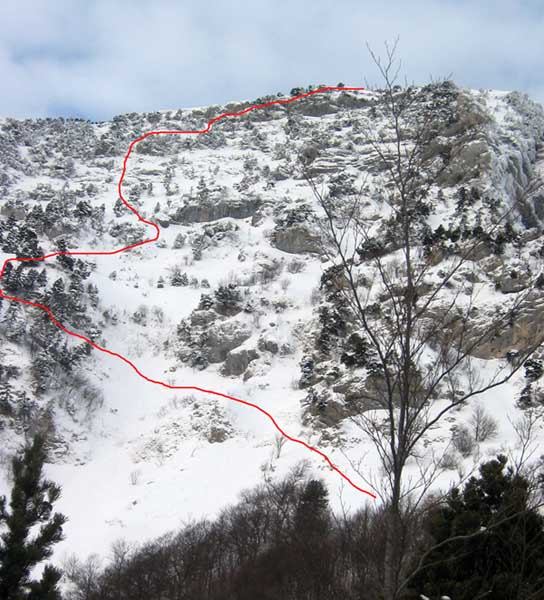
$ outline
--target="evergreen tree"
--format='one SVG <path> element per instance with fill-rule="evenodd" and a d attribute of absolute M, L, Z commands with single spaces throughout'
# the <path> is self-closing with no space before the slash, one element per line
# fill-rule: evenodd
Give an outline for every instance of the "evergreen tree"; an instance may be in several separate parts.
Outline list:
<path fill-rule="evenodd" d="M 67 298 L 69 302 L 72 323 L 79 327 L 81 327 L 86 321 L 86 307 L 83 301 L 84 286 L 81 278 L 78 272 L 74 271 L 71 277 L 68 289 Z"/>
<path fill-rule="evenodd" d="M 64 221 L 65 207 L 59 200 L 55 199 L 49 202 L 46 206 L 44 216 L 45 217 L 44 224 L 45 230 L 60 226 Z"/>
<path fill-rule="evenodd" d="M 328 501 L 328 492 L 321 480 L 309 480 L 300 491 L 294 514 L 291 544 L 284 550 L 290 566 L 285 569 L 288 574 L 290 570 L 293 583 L 294 598 L 327 598 L 329 589 L 333 582 L 334 575 L 330 558 L 331 532 L 332 524 Z"/>
<path fill-rule="evenodd" d="M 231 283 L 227 285 L 220 285 L 214 293 L 218 312 L 229 315 L 235 314 L 241 311 L 241 295 L 239 290 L 235 284 Z"/>
<path fill-rule="evenodd" d="M 212 297 L 208 294 L 201 294 L 200 300 L 198 306 L 199 310 L 208 310 L 212 309 L 214 305 L 214 301 Z"/>
<path fill-rule="evenodd" d="M 38 435 L 24 450 L 22 454 L 15 457 L 12 462 L 14 481 L 8 510 L 6 506 L 6 497 L 0 497 L 0 521 L 5 530 L 0 537 L 0 598 L 7 600 L 60 600 L 61 596 L 57 588 L 61 573 L 51 565 L 46 566 L 39 581 L 30 581 L 30 571 L 52 555 L 52 546 L 63 539 L 62 528 L 67 519 L 60 513 L 53 513 L 53 505 L 60 496 L 61 490 L 59 486 L 43 477 L 43 466 L 46 458 L 45 439 Z"/>
<path fill-rule="evenodd" d="M 55 380 L 55 374 L 57 367 L 57 362 L 55 358 L 59 353 L 56 346 L 52 346 L 43 350 L 38 354 L 34 356 L 32 361 L 31 372 L 34 382 L 34 392 L 38 395 L 45 393 L 51 386 Z"/>
<path fill-rule="evenodd" d="M 87 201 L 81 200 L 77 203 L 74 213 L 74 216 L 79 220 L 83 220 L 88 217 L 91 216 L 93 211 L 91 205 Z"/>
<path fill-rule="evenodd" d="M 80 277 L 83 280 L 87 279 L 91 273 L 91 268 L 88 262 L 83 261 L 83 260 L 79 258 L 75 260 L 75 265 L 74 269 Z"/>
<path fill-rule="evenodd" d="M 57 255 L 56 259 L 60 265 L 61 265 L 66 269 L 70 271 L 74 269 L 75 264 L 75 260 L 72 256 L 66 255 Z M 58 251 L 63 253 L 68 251 L 66 243 L 64 239 L 60 239 L 57 244 Z"/>
<path fill-rule="evenodd" d="M 113 211 L 116 217 L 121 217 L 126 214 L 127 214 L 127 210 L 126 207 L 119 197 L 117 199 L 113 207 Z"/>
<path fill-rule="evenodd" d="M 23 265 L 21 262 L 15 269 L 12 264 L 13 263 L 8 263 L 4 272 L 3 281 L 5 290 L 11 294 L 15 295 L 21 290 L 22 284 L 22 279 Z"/>
<path fill-rule="evenodd" d="M 22 286 L 24 293 L 25 298 L 31 298 L 35 296 L 34 292 L 37 285 L 37 280 L 39 276 L 38 272 L 34 269 L 28 269 L 22 280 Z"/>
<path fill-rule="evenodd" d="M 522 598 L 541 597 L 544 592 L 542 577 L 544 570 L 544 518 L 529 505 L 529 481 L 509 468 L 505 469 L 507 461 L 505 456 L 500 456 L 480 466 L 480 477 L 471 477 L 462 491 L 457 488 L 452 489 L 447 496 L 446 504 L 432 511 L 426 521 L 425 528 L 430 535 L 432 546 L 445 542 L 427 555 L 420 572 L 414 581 L 414 589 L 432 598 L 438 598 L 446 594 L 457 600 L 471 600 L 477 597 L 488 597 L 494 600 L 516 600 Z"/>
<path fill-rule="evenodd" d="M 54 316 L 60 321 L 64 321 L 67 315 L 68 299 L 65 289 L 65 284 L 63 278 L 58 278 L 53 284 L 51 291 L 47 294 L 49 297 L 45 303 L 50 309 Z"/>
<path fill-rule="evenodd" d="M 65 341 L 62 347 L 58 349 L 56 358 L 58 362 L 63 369 L 66 373 L 70 373 L 75 365 L 76 366 L 79 361 L 81 357 L 80 353 L 73 351 L 68 345 L 67 341 Z"/>
<path fill-rule="evenodd" d="M 328 491 L 321 480 L 310 480 L 305 486 L 302 491 L 295 515 L 295 528 L 302 538 L 308 541 L 317 537 L 322 538 L 323 534 L 329 529 L 330 523 L 328 497 Z"/>
<path fill-rule="evenodd" d="M 47 274 L 45 268 L 43 268 L 40 272 L 36 280 L 36 286 L 42 288 L 46 286 L 47 282 Z"/>
<path fill-rule="evenodd" d="M 185 245 L 185 237 L 182 233 L 178 233 L 174 241 L 173 246 L 174 249 L 180 249 L 184 247 Z"/>
<path fill-rule="evenodd" d="M 203 177 L 201 176 L 197 186 L 197 195 L 198 199 L 202 200 L 206 200 L 208 197 L 210 191 Z"/>
<path fill-rule="evenodd" d="M 2 286 L 5 291 L 10 292 L 10 278 L 12 277 L 13 269 L 13 264 L 9 261 L 5 266 L 3 276 L 0 282 Z"/>
<path fill-rule="evenodd" d="M 21 227 L 19 234 L 19 238 L 20 244 L 16 251 L 18 257 L 39 257 L 43 256 L 43 250 L 39 245 L 36 233 L 28 227 Z M 33 264 L 31 261 L 26 264 Z"/>
<path fill-rule="evenodd" d="M 184 286 L 188 286 L 189 282 L 188 278 L 186 273 L 181 273 L 181 272 L 178 266 L 174 267 L 170 281 L 171 285 L 177 287 Z"/>
<path fill-rule="evenodd" d="M 93 283 L 89 283 L 87 286 L 87 293 L 89 297 L 89 300 L 91 307 L 96 308 L 98 307 L 99 301 L 99 294 L 97 286 L 92 284 Z"/>
<path fill-rule="evenodd" d="M 17 221 L 13 215 L 10 215 L 4 227 L 5 232 L 3 236 L 2 250 L 7 253 L 16 255 L 20 244 L 19 228 L 17 222 Z"/>
<path fill-rule="evenodd" d="M 26 331 L 25 315 L 23 309 L 23 308 L 19 302 L 10 302 L 2 320 L 2 325 L 5 331 L 5 335 L 10 341 L 17 342 L 22 341 Z"/>
<path fill-rule="evenodd" d="M 12 401 L 13 403 L 13 390 L 11 384 L 7 381 L 0 379 L 0 415 L 4 415 L 11 416 L 13 412 Z"/>

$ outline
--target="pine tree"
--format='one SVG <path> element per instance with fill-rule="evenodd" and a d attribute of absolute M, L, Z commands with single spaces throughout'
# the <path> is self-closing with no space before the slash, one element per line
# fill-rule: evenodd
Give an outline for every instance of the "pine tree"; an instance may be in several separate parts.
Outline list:
<path fill-rule="evenodd" d="M 44 228 L 47 230 L 55 227 L 59 227 L 64 221 L 65 208 L 59 200 L 55 199 L 49 202 L 46 206 L 44 216 L 45 217 L 44 224 Z"/>
<path fill-rule="evenodd" d="M 21 290 L 22 286 L 22 278 L 24 266 L 21 262 L 15 269 L 12 265 L 12 263 L 8 263 L 4 272 L 3 280 L 4 288 L 6 291 L 14 295 L 15 295 Z"/>
<path fill-rule="evenodd" d="M 31 229 L 27 227 L 21 227 L 19 234 L 20 245 L 17 249 L 17 256 L 22 257 L 30 257 L 30 258 L 43 256 L 43 250 L 39 245 L 36 233 Z"/>
<path fill-rule="evenodd" d="M 185 245 L 185 237 L 182 233 L 178 233 L 174 241 L 173 246 L 174 249 L 180 249 L 184 247 Z"/>
<path fill-rule="evenodd" d="M 10 215 L 4 227 L 5 233 L 3 239 L 2 250 L 7 253 L 16 255 L 20 244 L 19 228 L 17 224 L 17 221 L 13 215 Z"/>
<path fill-rule="evenodd" d="M 185 286 L 189 285 L 189 281 L 186 273 L 181 273 L 181 272 L 178 266 L 174 267 L 170 281 L 171 285 L 176 287 Z"/>
<path fill-rule="evenodd" d="M 53 513 L 53 504 L 60 498 L 61 490 L 59 486 L 43 477 L 43 466 L 46 458 L 45 439 L 39 435 L 24 450 L 22 454 L 15 457 L 12 462 L 14 481 L 8 510 L 6 506 L 6 497 L 0 497 L 0 523 L 6 528 L 0 537 L 0 598 L 7 600 L 60 600 L 61 596 L 57 588 L 61 573 L 52 566 L 46 565 L 40 581 L 30 581 L 30 571 L 52 555 L 52 546 L 63 539 L 62 528 L 67 518 L 59 513 Z M 31 537 L 32 529 L 35 533 Z"/>
<path fill-rule="evenodd" d="M 544 569 L 544 518 L 530 506 L 529 482 L 510 468 L 506 469 L 507 458 L 499 454 L 498 458 L 481 465 L 479 477 L 471 477 L 462 490 L 454 487 L 448 494 L 445 505 L 432 510 L 426 520 L 424 529 L 430 534 L 430 546 L 438 545 L 436 549 L 429 553 L 418 576 L 414 578 L 413 587 L 418 592 L 434 598 L 446 593 L 459 600 L 470 600 L 488 595 L 495 600 L 515 600 L 519 598 L 542 597 L 542 573 Z"/>
<path fill-rule="evenodd" d="M 297 597 L 323 598 L 327 596 L 326 592 L 328 585 L 332 582 L 333 574 L 331 566 L 329 546 L 330 542 L 331 519 L 328 501 L 328 492 L 321 480 L 310 480 L 304 486 L 300 495 L 294 516 L 293 543 L 291 550 L 293 564 L 296 564 L 295 592 Z"/>
<path fill-rule="evenodd" d="M 43 268 L 40 272 L 36 280 L 36 286 L 42 288 L 46 286 L 47 282 L 47 274 L 45 268 Z"/>
<path fill-rule="evenodd" d="M 89 301 L 92 308 L 97 308 L 99 303 L 99 294 L 97 286 L 92 284 L 93 283 L 89 283 L 87 286 L 87 293 L 89 297 Z"/>
<path fill-rule="evenodd" d="M 56 259 L 60 265 L 61 265 L 66 269 L 70 271 L 74 270 L 75 260 L 72 256 L 68 255 L 57 255 Z M 64 239 L 60 239 L 57 244 L 58 252 L 68 252 L 66 243 Z"/>
<path fill-rule="evenodd" d="M 72 323 L 79 327 L 86 322 L 86 307 L 83 301 L 84 286 L 81 278 L 78 272 L 74 271 L 72 274 L 68 288 L 67 298 L 69 302 Z"/>
<path fill-rule="evenodd" d="M 25 298 L 30 298 L 34 297 L 35 288 L 37 287 L 36 283 L 39 276 L 38 272 L 34 269 L 28 269 L 22 280 L 22 286 L 24 293 Z"/>
<path fill-rule="evenodd" d="M 124 204 L 120 199 L 121 198 L 117 198 L 113 208 L 113 211 L 116 217 L 121 217 L 128 213 L 125 205 Z"/>
<path fill-rule="evenodd" d="M 83 261 L 82 259 L 78 258 L 75 263 L 74 271 L 76 271 L 81 278 L 83 280 L 87 279 L 91 273 L 91 268 L 88 262 Z"/>
<path fill-rule="evenodd" d="M 329 514 L 328 491 L 321 480 L 310 480 L 306 484 L 302 492 L 296 512 L 295 517 L 295 529 L 305 537 L 320 537 L 329 527 L 330 523 Z"/>
<path fill-rule="evenodd" d="M 214 305 L 214 301 L 212 297 L 208 294 L 201 294 L 200 300 L 198 306 L 199 310 L 208 310 L 212 309 Z"/>
<path fill-rule="evenodd" d="M 68 299 L 65 289 L 65 284 L 63 278 L 59 278 L 54 282 L 49 294 L 49 298 L 46 302 L 46 304 L 50 309 L 54 316 L 60 321 L 64 321 L 67 315 Z"/>
<path fill-rule="evenodd" d="M 13 271 L 13 264 L 9 261 L 5 266 L 3 276 L 0 282 L 1 283 L 4 290 L 9 291 L 9 281 Z"/>
<path fill-rule="evenodd" d="M 201 177 L 198 183 L 197 188 L 197 197 L 201 200 L 206 200 L 209 194 L 210 190 L 209 190 L 205 181 L 203 177 Z"/>
<path fill-rule="evenodd" d="M 77 203 L 74 213 L 74 216 L 79 220 L 83 220 L 86 218 L 91 216 L 93 211 L 92 207 L 87 201 L 81 200 Z"/>
<path fill-rule="evenodd" d="M 4 415 L 11 416 L 13 413 L 13 409 L 12 405 L 13 401 L 13 392 L 12 387 L 9 381 L 5 381 L 0 380 L 0 415 Z"/>
<path fill-rule="evenodd" d="M 54 356 L 58 354 L 56 346 L 50 346 L 34 356 L 32 361 L 31 372 L 34 382 L 34 392 L 38 395 L 45 393 L 55 381 L 55 373 L 57 369 L 57 362 Z"/>
<path fill-rule="evenodd" d="M 22 307 L 19 302 L 10 302 L 7 311 L 6 311 L 2 320 L 2 325 L 5 331 L 5 335 L 10 341 L 17 342 L 22 341 L 26 331 L 25 315 Z"/>
<path fill-rule="evenodd" d="M 241 311 L 241 295 L 239 290 L 235 284 L 231 283 L 227 285 L 220 285 L 214 293 L 218 312 L 229 315 L 235 314 Z"/>

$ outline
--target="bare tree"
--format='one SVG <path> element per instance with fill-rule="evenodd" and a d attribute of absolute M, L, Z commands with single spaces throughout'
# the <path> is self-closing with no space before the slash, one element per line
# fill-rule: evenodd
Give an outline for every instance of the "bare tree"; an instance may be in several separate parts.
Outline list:
<path fill-rule="evenodd" d="M 484 131 L 487 120 L 484 113 L 471 104 L 470 98 L 447 80 L 420 88 L 397 85 L 399 69 L 395 44 L 387 49 L 385 61 L 370 52 L 383 80 L 385 88 L 376 92 L 368 121 L 360 126 L 367 148 L 366 165 L 380 173 L 356 195 L 331 194 L 324 191 L 312 170 L 312 163 L 301 158 L 307 180 L 323 212 L 324 253 L 332 265 L 329 270 L 335 295 L 346 307 L 352 331 L 357 333 L 364 349 L 367 371 L 366 380 L 359 391 L 360 409 L 354 419 L 376 449 L 384 476 L 379 492 L 386 507 L 383 577 L 384 599 L 396 600 L 409 575 L 410 522 L 440 470 L 440 460 L 423 451 L 422 444 L 432 440 L 433 432 L 452 410 L 507 382 L 544 342 L 544 335 L 538 330 L 519 347 L 516 355 L 500 362 L 493 372 L 479 368 L 478 360 L 487 357 L 498 335 L 513 324 L 534 298 L 534 286 L 510 295 L 481 319 L 482 306 L 476 306 L 480 290 L 474 279 L 478 259 L 486 247 L 500 245 L 512 228 L 511 220 L 516 210 L 541 184 L 534 179 L 519 188 L 512 205 L 487 210 L 478 196 L 471 201 L 482 209 L 459 217 L 459 223 L 449 229 L 431 227 L 429 218 L 435 205 L 445 201 L 440 192 L 441 183 L 452 179 L 457 160 Z M 383 203 L 382 219 L 378 222 L 368 211 L 370 194 Z M 420 472 L 407 476 L 407 465 L 414 458 Z M 467 286 L 454 286 L 459 275 L 466 276 Z"/>

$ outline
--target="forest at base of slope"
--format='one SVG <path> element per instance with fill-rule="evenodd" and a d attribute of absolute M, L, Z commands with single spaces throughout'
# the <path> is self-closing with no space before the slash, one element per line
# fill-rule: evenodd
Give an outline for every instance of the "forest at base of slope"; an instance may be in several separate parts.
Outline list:
<path fill-rule="evenodd" d="M 311 477 L 304 462 L 294 467 L 285 478 L 274 480 L 267 476 L 261 485 L 242 492 L 237 503 L 223 509 L 216 518 L 187 522 L 182 529 L 138 545 L 115 541 L 106 567 L 96 554 L 81 562 L 74 555 L 64 560 L 64 591 L 58 589 L 63 571 L 48 563 L 35 580 L 36 568 L 52 556 L 52 547 L 62 540 L 66 516 L 53 510 L 62 488 L 44 477 L 43 469 L 48 455 L 47 438 L 37 434 L 12 460 L 13 482 L 9 502 L 5 496 L 0 497 L 0 598 L 7 600 L 142 600 L 150 598 L 165 600 L 247 600 L 279 598 L 287 600 L 382 600 L 387 537 L 384 533 L 388 506 L 367 505 L 353 514 L 332 512 L 327 488 L 322 481 Z M 539 599 L 544 592 L 544 516 L 539 513 L 544 495 L 544 458 L 533 469 L 510 463 L 505 455 L 499 455 L 443 493 L 434 493 L 420 507 L 405 501 L 401 546 L 406 559 L 397 575 L 395 599 L 404 600 L 472 600 L 489 596 L 498 600 Z"/>
<path fill-rule="evenodd" d="M 190 522 L 178 531 L 134 547 L 122 541 L 113 544 L 111 558 L 105 567 L 95 554 L 82 563 L 75 558 L 66 560 L 65 576 L 70 583 L 67 600 L 160 599 L 253 600 L 259 599 L 306 600 L 364 599 L 379 600 L 383 597 L 383 567 L 385 552 L 384 518 L 387 508 L 368 505 L 353 514 L 335 514 L 330 508 L 327 488 L 322 481 L 310 477 L 301 463 L 283 480 L 266 479 L 264 484 L 242 493 L 237 504 L 224 509 L 216 519 Z M 429 497 L 425 505 L 413 511 L 409 504 L 403 509 L 408 515 L 402 541 L 407 560 L 399 577 L 399 600 L 443 599 L 472 600 L 486 594 L 497 600 L 541 598 L 544 593 L 544 519 L 537 510 L 544 482 L 542 468 L 530 475 L 518 472 L 502 454 L 480 465 L 479 472 L 446 493 Z"/>

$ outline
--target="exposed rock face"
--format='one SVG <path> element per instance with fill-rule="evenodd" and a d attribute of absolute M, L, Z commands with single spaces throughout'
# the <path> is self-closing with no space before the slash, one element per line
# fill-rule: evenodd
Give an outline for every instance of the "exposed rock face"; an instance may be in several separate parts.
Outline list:
<path fill-rule="evenodd" d="M 539 290 L 530 291 L 520 304 L 514 316 L 510 321 L 503 319 L 501 328 L 490 328 L 490 322 L 497 322 L 496 305 L 488 308 L 489 314 L 475 307 L 467 323 L 463 323 L 462 313 L 458 310 L 455 314 L 445 313 L 445 308 L 434 307 L 429 314 L 428 326 L 436 330 L 436 335 L 432 345 L 439 344 L 455 345 L 461 341 L 463 348 L 476 358 L 486 360 L 504 358 L 512 351 L 525 351 L 534 346 L 536 341 L 544 338 L 544 299 Z"/>
<path fill-rule="evenodd" d="M 478 176 L 485 171 L 489 169 L 491 162 L 491 156 L 487 143 L 482 140 L 478 140 L 462 148 L 440 178 L 440 183 L 444 185 L 455 185 L 461 182 Z"/>
<path fill-rule="evenodd" d="M 301 224 L 297 224 L 286 228 L 278 229 L 274 232 L 273 243 L 276 248 L 285 252 L 294 254 L 309 253 L 319 253 L 322 248 L 322 241 L 308 226 Z"/>
<path fill-rule="evenodd" d="M 334 394 L 326 390 L 316 391 L 312 387 L 303 402 L 306 421 L 311 420 L 314 425 L 322 427 L 331 427 L 337 425 L 351 413 L 341 400 L 338 394 Z"/>
<path fill-rule="evenodd" d="M 347 402 L 356 402 L 361 409 L 365 402 L 363 396 L 365 385 L 364 378 L 356 376 L 348 376 L 342 378 L 332 386 L 333 392 L 342 394 Z"/>
<path fill-rule="evenodd" d="M 528 288 L 531 283 L 531 274 L 526 271 L 523 271 L 515 269 L 505 269 L 500 273 L 496 279 L 497 288 L 502 292 L 506 294 L 519 292 Z"/>
<path fill-rule="evenodd" d="M 530 292 L 521 305 L 518 316 L 511 322 L 478 345 L 472 353 L 473 357 L 484 359 L 506 358 L 507 353 L 513 350 L 518 351 L 524 351 L 530 348 L 539 339 L 544 338 L 544 299 L 541 294 Z M 475 339 L 485 331 L 485 320 L 482 325 L 475 325 L 471 328 L 469 337 L 467 341 L 468 344 Z"/>
<path fill-rule="evenodd" d="M 534 211 L 537 217 L 542 221 L 544 221 L 544 194 L 538 194 L 532 199 L 533 207 Z"/>
<path fill-rule="evenodd" d="M 346 414 L 355 414 L 374 409 L 383 408 L 384 404 L 383 401 L 386 396 L 387 392 L 385 381 L 383 377 L 376 375 L 369 374 L 366 378 L 352 375 L 345 376 L 332 386 L 332 390 L 337 393 L 343 395 L 347 407 L 345 410 Z M 399 394 L 395 400 L 400 400 Z"/>
<path fill-rule="evenodd" d="M 272 178 L 276 181 L 281 181 L 289 179 L 290 175 L 289 171 L 284 167 L 284 166 L 280 165 L 271 173 Z"/>
<path fill-rule="evenodd" d="M 260 338 L 258 342 L 258 349 L 264 352 L 269 352 L 273 354 L 277 354 L 279 350 L 279 347 L 277 342 L 271 339 L 265 338 Z"/>
<path fill-rule="evenodd" d="M 170 219 L 176 223 L 186 224 L 208 222 L 215 221 L 224 218 L 244 219 L 253 216 L 258 208 L 261 206 L 261 201 L 258 197 L 249 196 L 237 198 L 211 197 L 204 200 L 196 199 L 187 200 L 183 206 L 175 210 L 170 213 Z"/>
<path fill-rule="evenodd" d="M 251 336 L 251 328 L 246 324 L 239 321 L 226 321 L 211 327 L 208 331 L 207 338 L 204 347 L 205 353 L 210 363 L 215 363 L 224 361 L 230 351 L 239 346 Z"/>
<path fill-rule="evenodd" d="M 236 376 L 241 375 L 244 373 L 251 362 L 259 357 L 259 354 L 253 349 L 246 350 L 245 348 L 228 352 L 222 370 L 222 374 L 228 376 Z"/>

